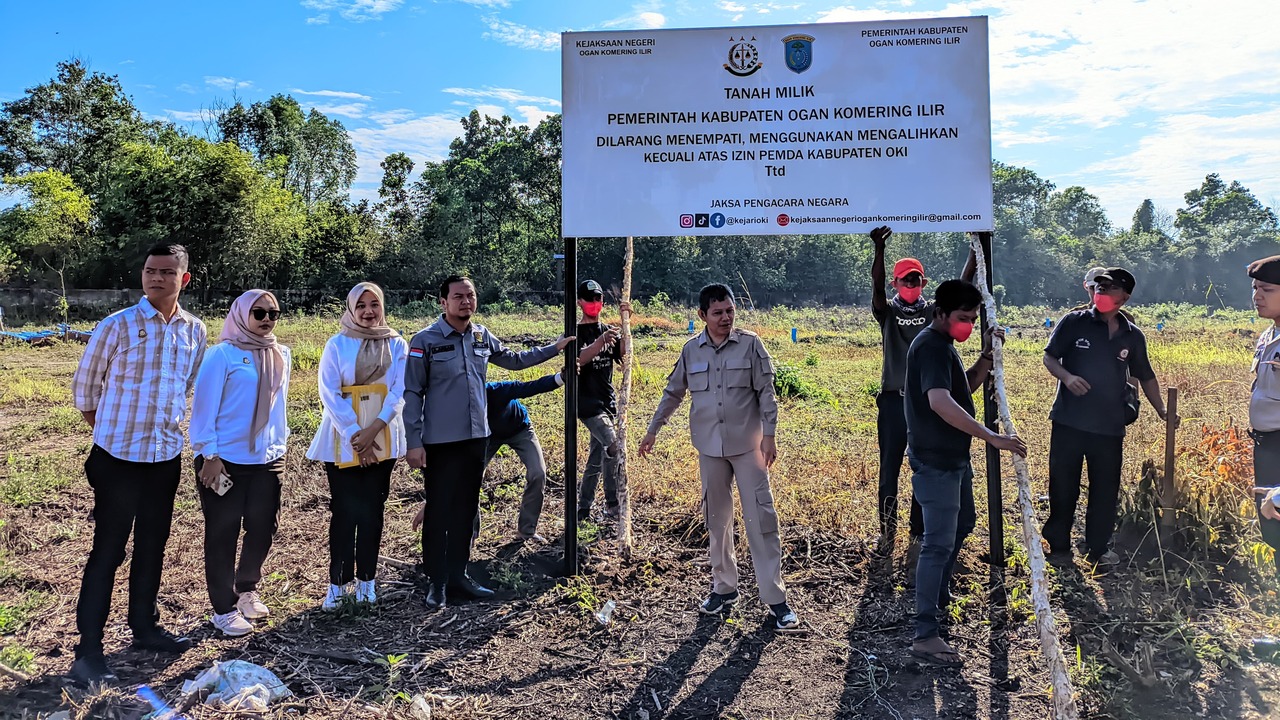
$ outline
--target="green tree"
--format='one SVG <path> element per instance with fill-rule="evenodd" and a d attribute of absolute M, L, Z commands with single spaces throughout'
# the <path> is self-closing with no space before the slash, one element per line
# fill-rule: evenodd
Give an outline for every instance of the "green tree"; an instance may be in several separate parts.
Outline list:
<path fill-rule="evenodd" d="M 22 276 L 37 283 L 47 272 L 60 273 L 69 268 L 73 277 L 78 266 L 95 261 L 97 250 L 91 232 L 92 202 L 68 175 L 52 168 L 17 176 L 4 177 L 2 193 L 24 195 L 26 200 L 0 213 L 0 280 L 8 280 L 12 276 Z"/>
<path fill-rule="evenodd" d="M 142 140 L 146 126 L 129 97 L 125 94 L 116 77 L 90 71 L 80 59 L 57 63 L 57 75 L 47 83 L 27 89 L 24 96 L 0 105 L 0 175 L 13 175 L 50 170 L 60 171 L 91 196 L 97 196 L 101 176 L 125 143 Z"/>
<path fill-rule="evenodd" d="M 269 284 L 281 265 L 300 260 L 306 216 L 298 197 L 263 174 L 250 155 L 231 143 L 214 143 L 170 130 L 155 145 L 139 143 L 126 145 L 114 169 L 109 188 L 99 206 L 101 232 L 112 251 L 111 261 L 103 265 L 99 280 L 119 285 L 128 284 L 139 259 L 148 247 L 162 240 L 173 240 L 187 244 L 196 288 L 238 289 Z"/>
<path fill-rule="evenodd" d="M 215 123 L 222 138 L 253 154 L 269 172 L 300 197 L 309 208 L 320 202 L 344 202 L 357 170 L 355 150 L 343 125 L 314 109 L 305 114 L 296 99 L 288 95 L 279 94 L 246 108 L 240 101 L 219 113 Z"/>

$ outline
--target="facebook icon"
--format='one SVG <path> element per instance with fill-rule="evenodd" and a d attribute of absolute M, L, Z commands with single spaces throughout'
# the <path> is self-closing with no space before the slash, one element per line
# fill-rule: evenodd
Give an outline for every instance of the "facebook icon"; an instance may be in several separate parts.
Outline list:
<path fill-rule="evenodd" d="M 725 226 L 726 218 L 722 213 L 715 213 L 710 215 L 710 225 L 714 228 L 719 228 Z"/>

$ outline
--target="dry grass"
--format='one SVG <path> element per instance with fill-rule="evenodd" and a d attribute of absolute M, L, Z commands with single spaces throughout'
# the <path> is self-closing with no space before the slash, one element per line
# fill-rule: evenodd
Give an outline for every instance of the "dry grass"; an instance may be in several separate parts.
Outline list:
<path fill-rule="evenodd" d="M 505 606 L 463 606 L 454 620 L 421 618 L 407 571 L 386 588 L 383 611 L 333 620 L 314 612 L 326 582 L 327 489 L 321 468 L 302 457 L 319 418 L 314 369 L 324 342 L 336 325 L 331 318 L 286 318 L 278 331 L 297 359 L 290 396 L 291 447 L 280 535 L 262 590 L 275 611 L 268 632 L 242 642 L 208 638 L 200 543 L 202 521 L 187 474 L 181 487 L 162 598 L 166 624 L 198 630 L 205 642 L 173 666 L 125 656 L 129 677 L 168 688 L 218 658 L 246 656 L 274 667 L 302 697 L 294 708 L 315 717 L 404 715 L 408 696 L 429 690 L 461 699 L 432 701 L 441 717 L 534 716 L 605 716 L 656 712 L 647 692 L 660 688 L 663 708 L 725 707 L 726 717 L 889 717 L 877 696 L 908 717 L 925 717 L 952 702 L 980 717 L 1043 717 L 1043 680 L 1027 618 L 1025 556 L 1015 546 L 1014 484 L 1004 488 L 1010 555 L 1007 608 L 988 603 L 984 571 L 964 575 L 953 617 L 967 653 L 994 658 L 966 669 L 960 685 L 948 685 L 900 660 L 867 660 L 864 653 L 897 656 L 910 603 L 902 567 L 875 564 L 863 543 L 875 533 L 875 404 L 880 362 L 869 314 L 859 310 L 743 312 L 740 325 L 759 331 L 776 357 L 835 401 L 784 399 L 774 489 L 788 544 L 787 579 L 813 633 L 803 646 L 772 643 L 754 628 L 757 610 L 744 609 L 723 629 L 696 627 L 686 611 L 705 581 L 697 467 L 683 408 L 659 439 L 653 459 L 635 459 L 634 448 L 676 358 L 691 311 L 638 307 L 630 474 L 637 510 L 638 561 L 620 565 L 606 542 L 588 543 L 590 560 L 580 581 L 558 586 L 545 573 L 557 562 L 554 548 L 504 555 L 522 471 L 515 456 L 499 456 L 490 470 L 479 556 L 515 601 Z M 1101 580 L 1068 571 L 1055 576 L 1055 604 L 1084 705 L 1094 717 L 1263 717 L 1275 691 L 1243 651 L 1252 632 L 1278 632 L 1274 583 L 1257 571 L 1267 560 L 1248 521 L 1227 523 L 1228 490 L 1212 494 L 1211 510 L 1187 517 L 1188 533 L 1217 532 L 1219 554 L 1185 548 L 1188 561 L 1169 568 L 1148 552 L 1141 495 L 1144 460 L 1162 457 L 1164 429 L 1148 406 L 1126 442 L 1125 482 L 1133 491 L 1126 533 L 1134 558 L 1117 577 Z M 74 602 L 89 536 L 90 497 L 77 467 L 91 438 L 69 405 L 67 386 L 80 346 L 57 344 L 47 348 L 0 347 L 0 521 L 0 615 L 40 615 L 0 630 L 0 653 L 38 674 L 65 672 L 74 635 Z M 1182 390 L 1181 472 L 1189 499 L 1218 474 L 1206 437 L 1245 418 L 1251 330 L 1239 321 L 1150 336 L 1153 360 L 1162 381 Z M 1045 331 L 1027 326 L 1011 336 L 1006 355 L 1013 414 L 1032 450 L 1029 460 L 1037 489 L 1044 491 L 1053 382 L 1040 363 Z M 383 553 L 413 561 L 419 546 L 407 526 L 421 486 L 401 465 L 394 478 Z M 1099 649 L 1103 639 L 1155 675 L 1168 700 L 1156 715 Z M 553 475 L 564 448 L 561 396 L 557 393 L 528 400 Z M 484 318 L 500 336 L 551 339 L 560 333 L 557 311 Z M 618 598 L 626 625 L 602 638 L 588 614 L 607 598 Z M 35 709 L 57 697 L 56 682 L 15 689 L 3 705 Z M 88 714 L 129 711 L 127 699 L 70 696 Z M 975 571 L 986 546 L 987 513 L 979 511 L 979 526 L 962 560 Z M 552 492 L 540 531 L 554 539 L 564 533 L 559 495 Z M 987 508 L 981 448 L 975 448 L 977 505 Z M 490 377 L 532 379 L 555 368 L 546 366 L 515 373 L 492 369 Z M 109 642 L 128 642 L 121 610 L 108 629 Z M 998 688 L 1001 675 L 1018 677 L 1022 692 Z M 324 649 L 354 654 L 346 661 L 306 653 Z M 1244 483 L 1243 458 L 1236 453 L 1231 481 Z M 431 320 L 400 318 L 395 326 L 411 331 Z"/>

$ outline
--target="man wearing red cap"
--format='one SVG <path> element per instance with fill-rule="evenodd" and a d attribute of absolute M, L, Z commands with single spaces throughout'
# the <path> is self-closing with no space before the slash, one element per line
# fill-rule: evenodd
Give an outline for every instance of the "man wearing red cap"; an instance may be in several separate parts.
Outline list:
<path fill-rule="evenodd" d="M 891 547 L 897 527 L 898 485 L 901 468 L 907 445 L 907 430 L 904 407 L 907 352 L 916 336 L 928 325 L 932 316 L 933 304 L 922 297 L 927 282 L 922 263 L 914 258 L 903 258 L 895 263 L 891 285 L 895 292 L 892 300 L 886 296 L 884 245 L 893 232 L 888 226 L 882 226 L 869 233 L 875 250 L 871 273 L 873 315 L 882 329 L 883 364 L 880 392 L 877 397 L 879 459 L 878 507 L 882 549 Z M 909 518 L 909 528 L 914 548 L 924 532 L 921 508 L 913 497 Z M 976 262 L 971 250 L 960 278 L 971 282 L 976 270 Z"/>

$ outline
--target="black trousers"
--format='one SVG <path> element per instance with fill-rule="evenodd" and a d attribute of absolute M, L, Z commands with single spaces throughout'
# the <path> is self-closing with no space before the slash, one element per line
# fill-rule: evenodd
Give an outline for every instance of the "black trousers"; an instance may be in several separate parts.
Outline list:
<path fill-rule="evenodd" d="M 204 553 L 206 584 L 214 614 L 226 614 L 235 609 L 240 593 L 257 590 L 262 574 L 262 567 L 270 551 L 278 525 L 283 471 L 285 463 L 282 457 L 272 462 L 263 464 L 240 464 L 223 461 L 223 465 L 233 484 L 224 495 L 220 495 L 197 480 L 196 485 L 205 521 Z M 204 457 L 196 456 L 195 469 L 198 474 L 204 464 Z M 240 537 L 242 526 L 244 533 L 242 543 Z M 239 561 L 237 565 L 237 549 L 239 545 Z"/>
<path fill-rule="evenodd" d="M 133 535 L 133 552 L 129 574 L 128 624 L 136 636 L 154 629 L 160 618 L 156 600 L 160 585 L 165 547 L 170 533 L 174 501 L 181 470 L 180 456 L 157 463 L 130 462 L 116 458 L 95 444 L 85 463 L 86 476 L 94 492 L 93 541 L 84 571 L 76 612 L 80 641 L 75 650 L 76 657 L 100 655 L 117 570 L 124 560 L 129 539 Z"/>
<path fill-rule="evenodd" d="M 1070 538 L 1081 487 L 1081 476 L 1086 460 L 1088 464 L 1089 486 L 1085 525 L 1085 538 L 1089 556 L 1094 560 L 1107 551 L 1115 528 L 1123 455 L 1123 437 L 1088 432 L 1053 422 L 1051 433 L 1049 460 L 1049 485 L 1050 513 L 1041 533 L 1053 552 L 1070 551 Z"/>
<path fill-rule="evenodd" d="M 1280 486 L 1280 431 L 1266 432 L 1250 432 L 1253 439 L 1255 483 L 1256 487 L 1273 487 Z M 1255 505 L 1261 533 L 1265 542 L 1274 549 L 1280 550 L 1280 521 L 1272 520 L 1263 517 L 1260 511 L 1262 497 L 1255 494 Z M 1276 553 L 1277 574 L 1280 574 L 1280 553 Z"/>
<path fill-rule="evenodd" d="M 878 498 L 879 517 L 881 533 L 891 535 L 896 532 L 899 483 L 901 469 L 908 442 L 904 403 L 905 398 L 898 391 L 880 392 L 877 398 L 878 413 L 877 428 L 879 451 L 879 475 Z M 920 538 L 924 535 L 922 508 L 912 495 L 909 516 L 909 530 L 912 537 Z"/>
<path fill-rule="evenodd" d="M 375 579 L 383 527 L 385 503 L 389 495 L 391 475 L 396 462 L 394 458 L 369 466 L 339 468 L 333 463 L 325 463 L 331 497 L 330 507 L 331 511 L 329 534 L 330 566 L 330 584 L 345 585 L 355 579 L 366 581 Z"/>
<path fill-rule="evenodd" d="M 474 520 L 476 516 L 486 457 L 487 437 L 456 442 L 425 445 L 426 468 L 423 474 L 427 507 L 422 539 L 425 569 L 430 583 L 437 586 L 445 585 L 452 579 L 459 579 L 465 572 L 469 560 Z"/>

